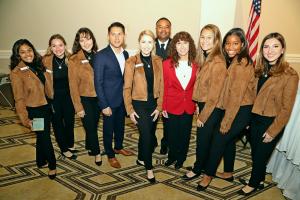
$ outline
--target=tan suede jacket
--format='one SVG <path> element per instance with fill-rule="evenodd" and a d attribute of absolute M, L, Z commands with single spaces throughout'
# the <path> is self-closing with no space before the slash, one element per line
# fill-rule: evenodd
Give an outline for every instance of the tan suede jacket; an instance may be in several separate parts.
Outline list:
<path fill-rule="evenodd" d="M 240 63 L 235 58 L 227 70 L 228 71 L 228 75 L 225 81 L 217 107 L 225 110 L 225 114 L 222 120 L 221 125 L 221 131 L 228 132 L 231 127 L 232 123 L 233 122 L 240 107 L 241 106 L 249 105 L 253 105 L 256 94 L 255 91 L 255 77 L 254 68 L 252 64 L 247 64 L 247 59 L 242 59 Z"/>
<path fill-rule="evenodd" d="M 132 100 L 147 101 L 147 81 L 146 79 L 142 61 L 141 62 L 140 54 L 130 57 L 125 63 L 124 80 L 124 86 L 123 90 L 124 102 L 127 113 L 129 115 L 134 112 L 133 106 L 132 104 Z M 158 98 L 157 103 L 157 110 L 161 111 L 162 107 L 163 91 L 163 75 L 162 60 L 159 56 L 153 55 L 152 56 L 153 73 L 154 77 L 153 92 L 154 98 Z"/>
<path fill-rule="evenodd" d="M 297 92 L 299 77 L 296 71 L 288 65 L 287 66 L 284 72 L 271 76 L 263 85 L 258 93 L 253 106 L 252 112 L 262 116 L 275 117 L 273 122 L 266 131 L 270 136 L 275 137 L 277 136 L 287 123 L 289 119 L 295 100 Z M 255 92 L 257 88 L 258 78 L 256 78 L 256 85 Z"/>
<path fill-rule="evenodd" d="M 81 101 L 80 97 L 82 96 L 87 97 L 96 97 L 96 93 L 94 83 L 94 72 L 92 67 L 89 63 L 87 59 L 86 59 L 82 50 L 81 50 L 76 54 L 72 55 L 69 60 L 69 65 L 68 72 L 69 82 L 70 92 L 73 103 L 76 113 L 77 113 L 84 110 Z"/>
<path fill-rule="evenodd" d="M 51 56 L 44 56 L 42 60 L 44 65 L 46 68 L 47 69 L 52 72 L 49 80 L 50 86 L 53 90 L 53 67 L 52 65 L 53 55 L 49 55 Z"/>
<path fill-rule="evenodd" d="M 26 66 L 24 62 L 20 62 L 11 72 L 10 75 L 15 103 L 17 113 L 23 125 L 30 128 L 30 121 L 26 107 L 37 107 L 42 106 L 47 104 L 46 96 L 52 99 L 53 95 L 53 91 L 50 85 L 49 80 L 51 76 L 48 70 L 44 73 L 46 79 L 45 86 L 35 74 Z"/>
<path fill-rule="evenodd" d="M 205 105 L 201 112 L 199 113 L 198 118 L 201 122 L 205 123 L 208 118 L 216 106 L 219 99 L 220 94 L 224 84 L 225 79 L 227 75 L 227 71 L 226 66 L 225 59 L 218 56 L 215 56 L 211 62 L 205 62 L 203 66 L 201 66 L 197 74 L 196 81 L 194 86 L 193 95 L 193 100 L 199 102 L 205 102 Z"/>

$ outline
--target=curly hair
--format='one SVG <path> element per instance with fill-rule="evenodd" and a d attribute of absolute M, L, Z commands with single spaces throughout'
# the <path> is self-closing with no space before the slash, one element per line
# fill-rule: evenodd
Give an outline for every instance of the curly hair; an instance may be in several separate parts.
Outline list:
<path fill-rule="evenodd" d="M 183 31 L 176 33 L 172 40 L 168 49 L 168 53 L 169 57 L 171 57 L 173 64 L 174 62 L 175 67 L 179 66 L 178 65 L 179 56 L 177 51 L 176 48 L 176 44 L 180 41 L 185 41 L 189 43 L 188 62 L 189 66 L 195 60 L 196 56 L 196 48 L 195 43 L 193 39 L 189 33 L 184 31 Z"/>
<path fill-rule="evenodd" d="M 69 58 L 71 54 L 69 51 L 68 51 L 66 42 L 63 36 L 59 34 L 55 34 L 51 36 L 48 42 L 48 46 L 45 56 L 49 56 L 53 54 L 53 53 L 51 49 L 51 44 L 54 39 L 57 39 L 62 41 L 65 46 L 65 50 L 64 55 L 65 53 L 66 58 Z"/>
<path fill-rule="evenodd" d="M 97 52 L 98 48 L 96 41 L 96 40 L 93 33 L 92 32 L 89 28 L 84 27 L 82 28 L 81 28 L 77 31 L 74 41 L 72 49 L 72 53 L 75 54 L 82 49 L 82 48 L 79 42 L 80 41 L 80 37 L 81 33 L 85 38 L 91 38 L 93 42 L 92 52 L 93 50 L 93 52 Z"/>
<path fill-rule="evenodd" d="M 216 25 L 212 24 L 207 24 L 201 29 L 200 34 L 201 35 L 204 30 L 209 30 L 213 32 L 214 36 L 214 44 L 212 49 L 207 58 L 205 60 L 204 52 L 201 47 L 200 42 L 201 36 L 199 38 L 197 52 L 196 61 L 201 67 L 205 61 L 210 61 L 216 56 L 220 56 L 221 58 L 225 58 L 224 57 L 222 53 L 222 41 L 221 34 L 219 29 Z"/>
<path fill-rule="evenodd" d="M 242 47 L 238 55 L 237 56 L 237 61 L 240 62 L 244 57 L 247 61 L 247 65 L 253 63 L 251 58 L 249 54 L 248 43 L 248 42 L 245 35 L 244 31 L 240 28 L 234 28 L 229 31 L 228 31 L 224 37 L 222 46 L 222 50 L 226 60 L 227 65 L 229 64 L 231 59 L 229 57 L 226 51 L 225 50 L 226 41 L 228 37 L 233 35 L 237 36 L 240 40 L 242 44 Z"/>
<path fill-rule="evenodd" d="M 266 40 L 274 38 L 278 40 L 281 44 L 282 48 L 284 49 L 283 53 L 278 59 L 276 63 L 271 69 L 268 73 L 268 74 L 272 76 L 272 75 L 281 73 L 289 66 L 287 62 L 285 61 L 285 57 L 286 43 L 284 38 L 281 34 L 277 32 L 273 32 L 264 37 L 264 38 L 262 41 L 259 52 L 255 69 L 255 73 L 256 77 L 260 77 L 263 73 L 264 71 L 268 71 L 267 70 L 269 63 L 265 58 L 263 54 L 263 48 L 265 44 Z"/>
<path fill-rule="evenodd" d="M 14 44 L 12 50 L 12 54 L 10 58 L 10 65 L 9 65 L 11 70 L 13 70 L 22 60 L 19 53 L 20 48 L 22 45 L 26 45 L 30 47 L 33 51 L 34 55 L 33 63 L 35 63 L 39 68 L 42 72 L 44 69 L 44 67 L 42 63 L 42 58 L 40 54 L 38 53 L 33 45 L 29 40 L 25 39 L 18 39 Z"/>

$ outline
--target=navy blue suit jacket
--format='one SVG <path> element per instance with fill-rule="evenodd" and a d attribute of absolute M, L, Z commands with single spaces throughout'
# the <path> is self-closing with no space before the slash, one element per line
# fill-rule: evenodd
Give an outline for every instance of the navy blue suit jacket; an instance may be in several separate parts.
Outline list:
<path fill-rule="evenodd" d="M 93 61 L 94 73 L 94 82 L 97 95 L 100 108 L 103 109 L 108 107 L 113 108 L 119 107 L 119 106 L 123 105 L 123 84 L 124 82 L 122 73 L 117 58 L 109 44 L 107 47 L 96 53 Z M 124 50 L 123 55 L 124 53 L 125 61 L 129 57 L 128 52 Z"/>

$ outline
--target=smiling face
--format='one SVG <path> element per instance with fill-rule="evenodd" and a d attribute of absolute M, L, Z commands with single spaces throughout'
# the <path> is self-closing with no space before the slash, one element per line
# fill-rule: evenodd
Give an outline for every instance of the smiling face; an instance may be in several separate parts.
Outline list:
<path fill-rule="evenodd" d="M 33 49 L 29 46 L 25 44 L 21 45 L 19 49 L 19 53 L 20 57 L 23 62 L 32 63 L 34 58 L 34 54 Z"/>
<path fill-rule="evenodd" d="M 156 25 L 156 33 L 157 37 L 161 42 L 165 42 L 166 41 L 170 38 L 171 30 L 171 25 L 168 20 L 163 19 L 159 21 L 158 21 Z"/>
<path fill-rule="evenodd" d="M 239 54 L 243 46 L 243 45 L 240 38 L 236 35 L 231 35 L 226 38 L 225 46 L 225 50 L 228 55 L 229 58 L 233 58 L 234 57 L 238 54 Z"/>
<path fill-rule="evenodd" d="M 142 36 L 139 42 L 139 44 L 142 55 L 147 56 L 149 56 L 154 47 L 154 41 L 152 37 L 148 35 L 147 36 L 146 34 Z"/>
<path fill-rule="evenodd" d="M 214 46 L 214 35 L 213 31 L 212 31 L 208 29 L 204 29 L 204 31 L 203 29 L 200 35 L 200 45 L 203 51 L 205 51 L 209 53 L 213 48 Z"/>
<path fill-rule="evenodd" d="M 280 41 L 275 38 L 271 38 L 266 40 L 263 46 L 263 55 L 265 59 L 270 63 L 268 64 L 276 64 L 277 61 L 280 56 L 284 53 L 284 49 L 281 44 Z"/>
<path fill-rule="evenodd" d="M 51 42 L 51 47 L 50 45 L 51 50 L 55 56 L 59 58 L 63 58 L 65 53 L 65 49 L 66 47 L 62 40 L 58 39 L 53 39 Z"/>
<path fill-rule="evenodd" d="M 176 44 L 176 50 L 180 58 L 180 60 L 188 60 L 189 46 L 189 42 L 187 41 L 179 40 Z"/>
<path fill-rule="evenodd" d="M 80 33 L 80 37 L 79 41 L 81 48 L 87 52 L 91 52 L 91 51 L 93 47 L 93 41 L 91 37 L 90 36 L 90 35 L 82 33 L 81 35 Z"/>
<path fill-rule="evenodd" d="M 111 44 L 113 48 L 118 49 L 122 47 L 124 43 L 125 34 L 122 29 L 121 27 L 112 27 L 110 30 L 109 34 L 108 35 L 108 39 L 110 44 Z"/>

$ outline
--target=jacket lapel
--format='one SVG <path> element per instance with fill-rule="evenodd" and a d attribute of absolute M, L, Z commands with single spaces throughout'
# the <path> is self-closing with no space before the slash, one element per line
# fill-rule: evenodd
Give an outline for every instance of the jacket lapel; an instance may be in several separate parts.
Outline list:
<path fill-rule="evenodd" d="M 191 84 L 195 81 L 192 79 L 196 79 L 192 77 L 196 77 L 195 76 L 197 69 L 196 65 L 194 63 L 190 64 L 192 65 L 192 72 L 191 77 L 186 88 L 187 91 L 191 86 L 192 88 L 193 84 Z"/>

